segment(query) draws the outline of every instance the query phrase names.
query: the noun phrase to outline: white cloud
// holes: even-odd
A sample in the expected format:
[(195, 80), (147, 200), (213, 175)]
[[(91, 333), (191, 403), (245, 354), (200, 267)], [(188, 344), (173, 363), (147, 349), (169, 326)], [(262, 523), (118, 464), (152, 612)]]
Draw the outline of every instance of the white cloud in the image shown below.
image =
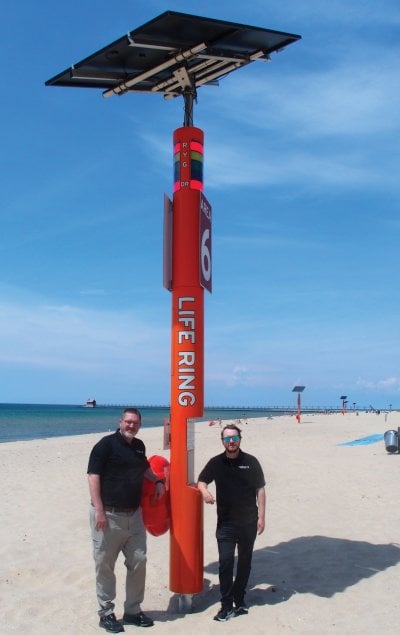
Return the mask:
[(169, 359), (169, 342), (168, 329), (157, 326), (152, 327), (133, 311), (105, 311), (85, 310), (71, 306), (2, 302), (0, 306), (0, 363), (37, 368), (62, 369), (86, 372), (111, 372), (122, 364), (133, 376), (141, 371), (141, 360), (145, 359), (147, 368), (160, 364), (160, 358)]
[(375, 380), (370, 380), (362, 378), (359, 378), (356, 383), (357, 387), (363, 389), (383, 392), (394, 393), (400, 393), (400, 377), (389, 377), (385, 379)]
[(254, 151), (249, 145), (246, 150), (237, 151), (237, 144), (226, 144), (215, 149), (211, 147), (207, 161), (207, 174), (206, 181), (209, 186), (219, 188), (229, 186), (241, 187), (246, 186), (260, 186), (292, 184), (311, 185), (318, 187), (326, 185), (340, 185), (344, 187), (352, 187), (356, 185), (398, 186), (398, 180), (396, 175), (384, 171), (383, 166), (379, 166), (374, 162), (368, 162), (362, 151), (358, 153), (348, 149), (342, 153), (331, 150), (315, 148), (313, 152), (304, 150), (298, 147), (276, 155), (270, 150), (261, 155), (259, 149)]
[[(387, 133), (399, 128), (396, 104), (397, 100), (396, 96), (400, 94), (400, 79), (398, 73), (398, 60), (397, 55), (388, 55), (388, 59), (378, 62), (368, 59), (355, 64), (351, 62), (343, 64), (330, 71), (323, 69), (319, 72), (294, 78), (277, 93), (270, 95), (261, 93), (261, 99), (266, 100), (265, 108), (271, 108), (276, 117), (278, 112), (281, 120), (297, 129), (297, 136), (310, 136), (347, 135), (351, 136)], [(297, 95), (295, 100), (290, 98), (291, 93)]]
[[(400, 93), (400, 79), (398, 71), (398, 49), (391, 48), (388, 52), (361, 44), (354, 57), (351, 51), (342, 53), (343, 59), (337, 59), (335, 65), (309, 69), (305, 68), (286, 70), (281, 77), (277, 74), (267, 76), (268, 69), (258, 68), (242, 76), (239, 87), (234, 81), (227, 82), (219, 93), (212, 93), (207, 104), (213, 112), (217, 109), (220, 119), (236, 120), (246, 127), (254, 127), (279, 134), (281, 139), (293, 139), (344, 135), (352, 136), (388, 133), (399, 128), (397, 112), (398, 97)], [(267, 74), (265, 81), (260, 76), (261, 71)]]

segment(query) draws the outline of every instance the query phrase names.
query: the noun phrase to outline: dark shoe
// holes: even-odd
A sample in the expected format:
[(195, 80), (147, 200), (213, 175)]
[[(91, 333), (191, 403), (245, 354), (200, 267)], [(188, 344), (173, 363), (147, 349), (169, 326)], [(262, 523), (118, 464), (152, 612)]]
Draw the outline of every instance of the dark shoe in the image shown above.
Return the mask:
[(218, 612), (216, 616), (214, 616), (213, 620), (221, 622), (225, 622), (235, 615), (233, 609), (224, 608), (222, 607)]
[(138, 612), (140, 613), (134, 615), (126, 614), (123, 615), (123, 622), (130, 625), (135, 625), (141, 627), (150, 627), (154, 625), (153, 620), (146, 616), (143, 612)]
[(117, 633), (124, 632), (125, 629), (121, 623), (117, 621), (114, 613), (112, 613), (100, 618), (99, 626), (105, 630), (110, 633)]
[(248, 614), (248, 608), (243, 604), (239, 605), (241, 606), (235, 606), (234, 612), (235, 614), (235, 616), (246, 615)]

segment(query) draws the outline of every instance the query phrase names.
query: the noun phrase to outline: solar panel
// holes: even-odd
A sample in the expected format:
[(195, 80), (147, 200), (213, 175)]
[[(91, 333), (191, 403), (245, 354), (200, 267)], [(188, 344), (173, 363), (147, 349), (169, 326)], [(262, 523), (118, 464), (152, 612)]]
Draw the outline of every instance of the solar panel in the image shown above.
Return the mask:
[(45, 82), (47, 86), (60, 86), (104, 89), (104, 97), (130, 92), (161, 93), (167, 98), (185, 94), (188, 88), (193, 89), (208, 83), (214, 83), (231, 72), (256, 60), (268, 60), (271, 53), (277, 51), (298, 40), (301, 36), (268, 29), (174, 12), (167, 11)]

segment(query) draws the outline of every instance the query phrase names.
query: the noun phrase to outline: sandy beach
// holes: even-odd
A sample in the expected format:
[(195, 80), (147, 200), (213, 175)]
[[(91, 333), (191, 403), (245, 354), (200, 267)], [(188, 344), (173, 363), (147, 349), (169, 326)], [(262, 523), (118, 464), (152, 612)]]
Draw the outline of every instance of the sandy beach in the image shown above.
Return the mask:
[[(253, 634), (340, 635), (398, 634), (400, 618), (400, 507), (397, 502), (400, 471), (400, 455), (386, 453), (384, 442), (348, 445), (342, 444), (397, 428), (400, 423), (400, 414), (394, 413), (303, 415), (299, 425), (293, 417), (254, 419), (243, 425), (242, 449), (256, 455), (264, 469), (267, 481), (267, 528), (256, 542), (247, 597), (250, 613), (219, 624), (212, 619), (219, 607), (217, 548), (215, 537), (216, 507), (207, 505), (204, 510), (204, 591), (193, 598), (192, 613), (178, 613), (178, 597), (169, 590), (169, 535), (148, 538), (148, 568), (145, 600), (142, 607), (156, 622), (151, 633), (236, 633), (244, 628)], [(103, 434), (86, 435), (0, 444), (2, 522), (0, 530), (0, 607), (2, 632), (23, 635), (72, 635), (104, 632), (98, 625), (88, 514), (87, 459), (92, 446)], [(208, 421), (196, 424), (196, 475), (208, 459), (222, 450), (219, 425), (209, 426)], [(139, 435), (146, 445), (148, 454), (170, 455), (163, 448), (162, 428), (142, 429)], [(117, 567), (118, 587), (115, 615), (122, 617), (124, 594), (124, 565), (121, 557)], [(138, 627), (125, 626), (126, 633), (134, 633)]]

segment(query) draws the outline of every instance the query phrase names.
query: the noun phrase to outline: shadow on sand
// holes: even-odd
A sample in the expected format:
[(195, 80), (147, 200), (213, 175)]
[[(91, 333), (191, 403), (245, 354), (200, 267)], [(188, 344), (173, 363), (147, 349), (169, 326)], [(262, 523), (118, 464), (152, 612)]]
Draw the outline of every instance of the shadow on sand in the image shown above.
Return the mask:
[[(372, 544), (367, 542), (318, 536), (296, 538), (267, 548), (254, 551), (252, 568), (246, 600), (249, 605), (271, 605), (286, 601), (294, 594), (309, 593), (328, 598), (363, 580), (397, 564), (400, 560), (400, 545), (392, 544)], [(209, 580), (205, 579), (203, 591), (193, 597), (192, 612), (200, 612), (219, 602), (219, 586), (211, 586)], [(179, 595), (173, 595), (166, 613), (161, 611), (157, 617), (153, 611), (151, 616), (160, 621), (167, 621), (177, 619), (185, 615), (179, 613)], [(218, 574), (218, 562), (213, 562), (205, 565), (205, 572)]]

